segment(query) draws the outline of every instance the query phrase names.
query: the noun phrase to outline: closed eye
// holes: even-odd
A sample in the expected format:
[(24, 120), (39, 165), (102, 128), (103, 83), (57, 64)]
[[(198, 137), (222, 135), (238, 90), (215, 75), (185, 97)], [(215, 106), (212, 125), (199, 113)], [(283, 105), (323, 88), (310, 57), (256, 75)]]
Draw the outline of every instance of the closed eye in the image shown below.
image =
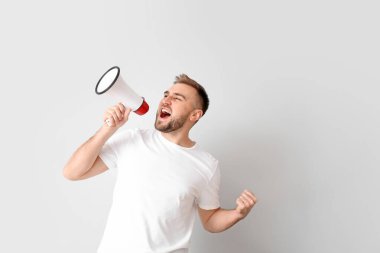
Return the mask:
[(183, 94), (179, 93), (175, 93), (174, 92), (175, 98), (177, 98), (181, 101), (186, 100), (186, 98)]
[[(175, 93), (171, 96), (173, 96), (173, 99), (180, 101), (182, 101), (186, 100), (186, 97), (183, 95), (179, 93)], [(164, 98), (168, 97), (169, 96), (169, 92), (167, 91), (165, 91), (164, 94)]]

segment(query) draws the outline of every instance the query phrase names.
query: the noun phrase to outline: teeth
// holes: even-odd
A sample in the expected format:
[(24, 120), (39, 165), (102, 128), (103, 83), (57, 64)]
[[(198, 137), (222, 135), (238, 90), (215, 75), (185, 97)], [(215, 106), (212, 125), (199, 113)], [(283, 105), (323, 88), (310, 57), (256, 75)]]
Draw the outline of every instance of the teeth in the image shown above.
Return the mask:
[(163, 112), (169, 114), (171, 114), (171, 112), (167, 109), (163, 108), (162, 111)]

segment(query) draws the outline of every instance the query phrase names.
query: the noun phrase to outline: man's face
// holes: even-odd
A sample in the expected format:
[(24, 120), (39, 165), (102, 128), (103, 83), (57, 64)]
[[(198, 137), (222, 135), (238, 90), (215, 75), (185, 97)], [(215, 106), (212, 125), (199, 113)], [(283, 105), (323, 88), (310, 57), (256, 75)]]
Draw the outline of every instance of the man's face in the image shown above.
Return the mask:
[(174, 131), (180, 129), (189, 119), (190, 114), (197, 108), (198, 101), (198, 97), (197, 92), (194, 88), (188, 85), (179, 83), (173, 85), (170, 89), (164, 92), (164, 96), (160, 102), (156, 115), (155, 128), (160, 131), (166, 133)]

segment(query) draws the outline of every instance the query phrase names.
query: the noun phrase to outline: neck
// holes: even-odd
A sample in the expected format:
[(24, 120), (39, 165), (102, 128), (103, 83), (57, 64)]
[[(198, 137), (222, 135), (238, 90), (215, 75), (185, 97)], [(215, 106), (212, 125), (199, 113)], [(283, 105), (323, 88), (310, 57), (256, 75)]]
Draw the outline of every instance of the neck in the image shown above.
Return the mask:
[(168, 140), (178, 145), (189, 148), (195, 145), (195, 142), (190, 139), (189, 136), (189, 131), (183, 131), (183, 129), (180, 129), (170, 132), (167, 133), (161, 132), (162, 136), (166, 138)]

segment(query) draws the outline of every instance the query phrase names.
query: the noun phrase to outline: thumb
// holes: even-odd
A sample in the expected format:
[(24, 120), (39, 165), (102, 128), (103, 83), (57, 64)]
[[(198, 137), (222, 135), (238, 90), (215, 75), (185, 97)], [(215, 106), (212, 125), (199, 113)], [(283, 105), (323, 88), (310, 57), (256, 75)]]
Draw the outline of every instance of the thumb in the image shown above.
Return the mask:
[(123, 122), (124, 124), (127, 120), (128, 122), (128, 120), (130, 113), (132, 110), (131, 108), (126, 108), (124, 112), (123, 118)]
[(242, 202), (240, 198), (237, 198), (236, 201), (236, 208), (234, 208), (238, 211), (240, 211), (245, 207), (243, 202)]

